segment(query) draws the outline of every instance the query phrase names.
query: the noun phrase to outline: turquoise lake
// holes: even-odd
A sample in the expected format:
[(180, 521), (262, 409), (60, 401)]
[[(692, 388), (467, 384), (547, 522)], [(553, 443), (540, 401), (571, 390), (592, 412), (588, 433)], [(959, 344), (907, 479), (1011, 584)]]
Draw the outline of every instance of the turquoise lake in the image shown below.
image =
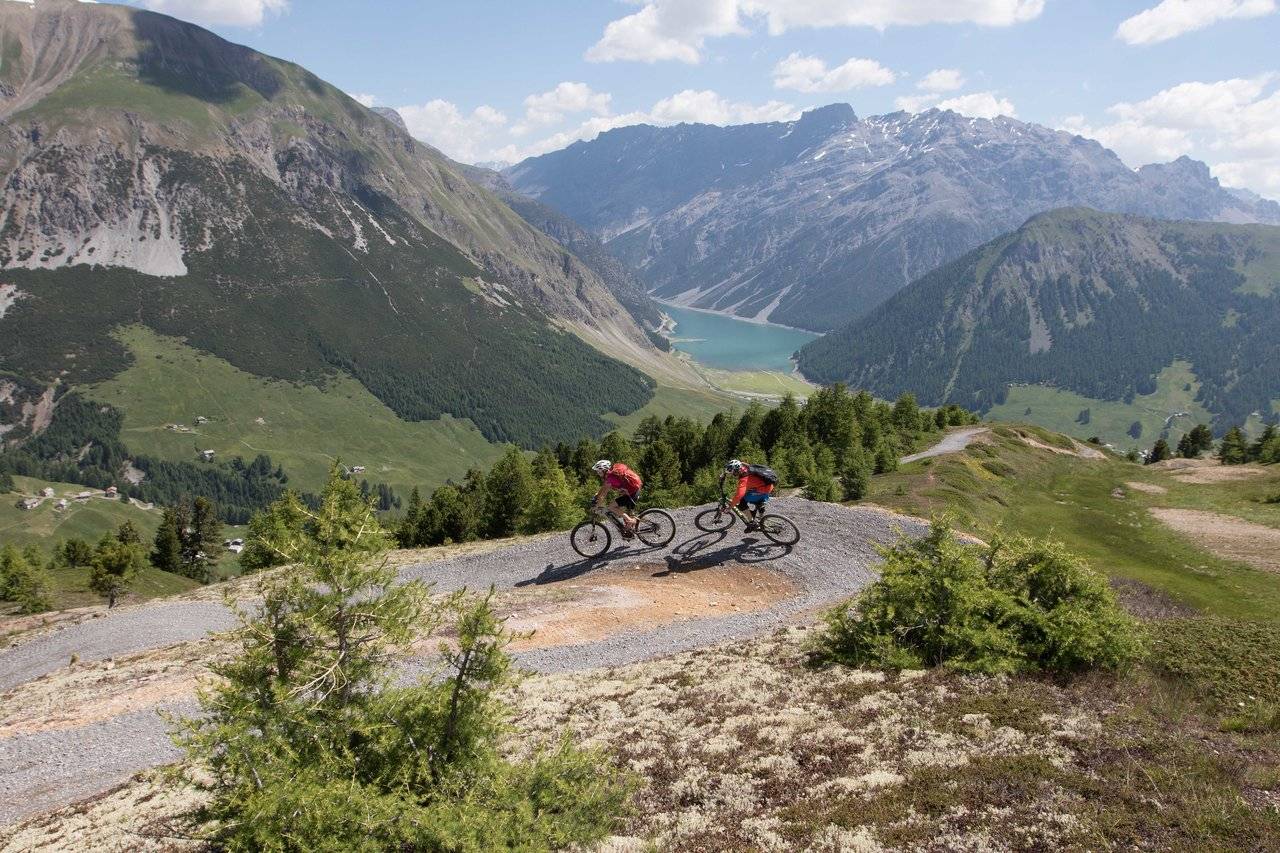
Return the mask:
[(674, 348), (687, 353), (703, 365), (724, 370), (766, 370), (790, 372), (794, 369), (789, 357), (804, 344), (816, 338), (816, 334), (780, 326), (750, 322), (730, 317), (664, 304), (660, 308), (678, 324), (672, 334)]

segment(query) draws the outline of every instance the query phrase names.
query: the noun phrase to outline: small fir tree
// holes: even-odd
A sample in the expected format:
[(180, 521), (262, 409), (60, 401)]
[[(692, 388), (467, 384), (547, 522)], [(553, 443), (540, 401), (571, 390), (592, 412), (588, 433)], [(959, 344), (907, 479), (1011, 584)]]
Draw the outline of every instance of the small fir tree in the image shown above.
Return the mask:
[(107, 600), (109, 610), (114, 607), (119, 599), (132, 585), (145, 562), (145, 554), (141, 545), (123, 543), (110, 536), (104, 536), (95, 549), (89, 584), (93, 591)]

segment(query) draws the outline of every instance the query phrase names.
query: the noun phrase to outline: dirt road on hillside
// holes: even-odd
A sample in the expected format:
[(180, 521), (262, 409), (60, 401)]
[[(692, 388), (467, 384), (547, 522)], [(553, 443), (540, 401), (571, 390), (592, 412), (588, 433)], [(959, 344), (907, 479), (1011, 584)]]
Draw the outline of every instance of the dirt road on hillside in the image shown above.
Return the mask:
[[(510, 599), (505, 611), (517, 627), (544, 632), (516, 653), (521, 665), (542, 672), (569, 671), (624, 664), (764, 632), (856, 593), (872, 579), (879, 559), (874, 546), (894, 541), (899, 529), (912, 536), (923, 533), (923, 523), (874, 508), (851, 508), (796, 499), (777, 499), (775, 509), (792, 517), (802, 529), (802, 542), (788, 549), (754, 536), (744, 537), (740, 526), (716, 535), (699, 532), (691, 522), (699, 507), (676, 511), (677, 536), (668, 548), (653, 549), (637, 544), (620, 544), (600, 560), (584, 561), (572, 551), (564, 534), (541, 536), (488, 552), (403, 567), (399, 576), (432, 582), (437, 592), (494, 586)], [(191, 712), (195, 706), (187, 694), (108, 717), (101, 715), (43, 730), (15, 728), (16, 734), (0, 739), (0, 825), (97, 793), (145, 768), (177, 759), (156, 710)], [(141, 605), (31, 637), (0, 654), (0, 707), (14, 708), (65, 674), (73, 654), (104, 669), (131, 655), (197, 641), (234, 623), (219, 603), (171, 600)], [(423, 657), (404, 661), (404, 678), (426, 671), (434, 658), (426, 648)]]
[(966, 427), (945, 436), (941, 441), (924, 451), (903, 457), (899, 462), (906, 464), (928, 458), (959, 452), (965, 449), (976, 437), (989, 431), (987, 427)]

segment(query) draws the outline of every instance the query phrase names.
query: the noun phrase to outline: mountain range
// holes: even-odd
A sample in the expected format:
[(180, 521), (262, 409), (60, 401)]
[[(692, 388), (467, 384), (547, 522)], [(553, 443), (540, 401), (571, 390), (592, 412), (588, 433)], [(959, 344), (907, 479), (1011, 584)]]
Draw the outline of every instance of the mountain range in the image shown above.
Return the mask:
[(605, 414), (633, 412), (653, 396), (654, 374), (683, 369), (663, 354), (595, 271), (389, 117), (376, 114), (297, 65), (233, 44), (191, 24), (128, 7), (49, 0), (34, 5), (0, 2), (0, 284), (0, 368), (11, 439), (29, 427), (45, 394), (118, 375), (133, 358), (115, 335), (124, 324), (139, 324), (215, 355), (256, 376), (312, 383), (349, 373), (403, 419), (470, 418), (489, 440), (534, 445), (606, 431)]
[(1254, 411), (1271, 418), (1280, 413), (1280, 227), (1184, 222), (1066, 208), (1037, 216), (1015, 230), (922, 277), (862, 318), (801, 348), (798, 361), (805, 375), (819, 382), (846, 381), (887, 397), (911, 390), (927, 405), (952, 402), (982, 410), (1001, 402), (1011, 383), (1045, 384), (1090, 398), (1127, 401), (1155, 391), (1154, 377), (1178, 359), (1188, 361), (1201, 384), (1199, 402), (1215, 416), (1219, 429), (1244, 422)]
[(829, 331), (867, 313), (915, 279), (1048, 210), (1074, 206), (1172, 219), (1280, 223), (1280, 204), (1221, 187), (1204, 164), (1185, 158), (1132, 171), (1112, 152), (1090, 139), (1009, 118), (979, 119), (939, 110), (858, 118), (848, 104), (835, 104), (808, 112), (795, 121), (721, 127), (693, 124), (623, 127), (515, 165), (503, 173), (514, 189), (562, 212), (601, 238), (610, 251), (636, 269), (658, 299), (819, 331)]

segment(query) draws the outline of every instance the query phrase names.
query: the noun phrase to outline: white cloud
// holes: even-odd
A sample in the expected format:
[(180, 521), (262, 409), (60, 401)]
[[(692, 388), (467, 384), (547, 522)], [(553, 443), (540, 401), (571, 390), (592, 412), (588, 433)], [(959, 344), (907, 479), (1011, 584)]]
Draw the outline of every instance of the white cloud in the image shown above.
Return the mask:
[(1221, 20), (1253, 18), (1277, 12), (1277, 0), (1163, 0), (1158, 4), (1125, 20), (1117, 27), (1116, 36), (1131, 45), (1151, 44), (1165, 41), (1209, 26)]
[(960, 71), (956, 69), (935, 69), (924, 76), (917, 84), (917, 88), (930, 92), (947, 92), (957, 90), (964, 86), (965, 80)]
[(1063, 129), (1096, 139), (1113, 150), (1130, 166), (1167, 161), (1186, 154), (1208, 161), (1214, 174), (1227, 185), (1244, 186), (1271, 197), (1280, 199), (1280, 88), (1276, 84), (1280, 74), (1273, 73), (1254, 78), (1239, 78), (1210, 82), (1189, 82), (1170, 87), (1142, 101), (1116, 103), (1106, 110), (1111, 120), (1093, 124), (1076, 115), (1063, 121)]
[(1012, 117), (1016, 116), (1016, 109), (1012, 101), (993, 92), (987, 91), (960, 95), (945, 99), (935, 93), (900, 96), (894, 102), (898, 109), (910, 112), (920, 112), (934, 107), (944, 110), (950, 110), (969, 117), (992, 119), (1002, 115)]
[(490, 106), (483, 105), (466, 115), (453, 103), (437, 98), (425, 104), (396, 107), (413, 136), (439, 149), (452, 158), (468, 163), (492, 159), (491, 152), (501, 141), (502, 131), (507, 122), (506, 116)]
[(602, 62), (624, 60), (651, 62), (674, 60), (693, 64), (701, 61), (707, 38), (746, 33), (749, 22), (764, 19), (771, 34), (778, 35), (792, 29), (865, 26), (883, 30), (890, 26), (941, 23), (972, 23), (988, 26), (1009, 26), (1036, 18), (1043, 12), (1044, 0), (647, 0), (639, 11), (608, 23), (600, 40), (586, 52), (586, 60)]
[(1016, 115), (1015, 105), (1008, 99), (991, 92), (980, 92), (957, 96), (942, 101), (937, 104), (938, 109), (951, 110), (966, 116), (991, 119), (1002, 115), (1012, 117)]
[(819, 58), (792, 53), (773, 68), (773, 82), (776, 89), (790, 89), (807, 93), (824, 92), (845, 92), (856, 88), (887, 85), (896, 80), (896, 74), (875, 60), (854, 57), (834, 68), (828, 68), (825, 62)]
[(367, 108), (371, 108), (378, 102), (375, 95), (363, 93), (347, 93), (351, 98)]
[(595, 92), (586, 84), (578, 82), (562, 82), (553, 89), (542, 93), (530, 95), (524, 99), (525, 112), (525, 122), (534, 125), (544, 125), (559, 121), (566, 116), (583, 112), (588, 112), (598, 115), (607, 115), (610, 108), (611, 95), (607, 93)]
[(141, 0), (141, 4), (147, 9), (205, 25), (224, 25), (242, 27), (253, 27), (261, 25), (268, 14), (280, 14), (287, 10), (289, 0)]
[(797, 115), (795, 108), (788, 104), (777, 101), (770, 101), (759, 105), (728, 101), (711, 90), (685, 90), (657, 102), (648, 114), (651, 123), (663, 125), (685, 122), (722, 125), (789, 120)]
[(673, 60), (694, 64), (701, 60), (701, 50), (707, 37), (728, 35), (743, 32), (739, 19), (738, 0), (654, 0), (635, 13), (613, 21), (607, 25), (601, 39), (585, 53), (587, 61), (601, 62), (627, 60), (650, 62)]

